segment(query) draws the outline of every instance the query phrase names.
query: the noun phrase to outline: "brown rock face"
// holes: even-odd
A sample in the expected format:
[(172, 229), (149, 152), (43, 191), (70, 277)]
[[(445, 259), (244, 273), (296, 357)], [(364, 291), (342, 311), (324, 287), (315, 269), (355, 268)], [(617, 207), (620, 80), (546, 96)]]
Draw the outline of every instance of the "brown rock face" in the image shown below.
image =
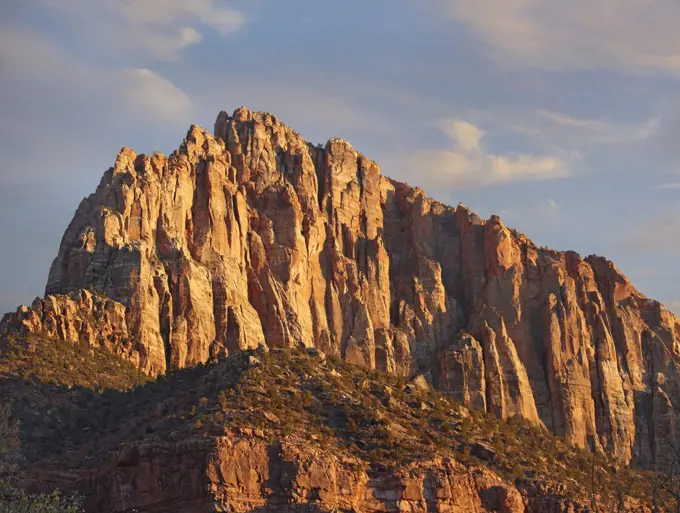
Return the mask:
[[(140, 443), (124, 445), (111, 457), (109, 464), (99, 469), (66, 473), (44, 471), (33, 476), (37, 488), (57, 486), (79, 489), (86, 499), (86, 511), (117, 513), (135, 511), (172, 513), (225, 511), (236, 513), (302, 512), (423, 513), (434, 511), (445, 513), (470, 512), (532, 513), (611, 511), (603, 504), (595, 504), (593, 509), (589, 499), (568, 498), (548, 488), (519, 490), (493, 473), (482, 468), (469, 469), (452, 459), (444, 458), (411, 464), (398, 471), (371, 471), (366, 463), (351, 457), (335, 454), (300, 439), (269, 442), (251, 433), (247, 436), (228, 436), (206, 439), (191, 439), (176, 443)], [(632, 502), (625, 511), (648, 513), (649, 509)]]
[(313, 147), (271, 115), (240, 109), (231, 116), (220, 112), (212, 135), (194, 125), (179, 149), (169, 156), (145, 156), (123, 149), (93, 195), (83, 200), (66, 232), (50, 273), (44, 300), (5, 319), (3, 326), (20, 325), (71, 340), (89, 336), (87, 326), (69, 321), (92, 309), (88, 304), (58, 311), (53, 298), (91, 288), (112, 298), (94, 312), (107, 312), (112, 338), (98, 333), (116, 346), (116, 333), (123, 332), (129, 346), (121, 350), (151, 374), (199, 363), (228, 352), (264, 344), (271, 347), (311, 346), (361, 366), (409, 376), (424, 374), (439, 388), (451, 391), (467, 405), (492, 411), (503, 417), (521, 415), (578, 444), (651, 467), (663, 465), (669, 444), (679, 444), (680, 398), (680, 323), (667, 309), (641, 295), (611, 263), (603, 259), (540, 249), (525, 237), (505, 227), (497, 216), (484, 222), (461, 205), (454, 209), (427, 198), (421, 190), (382, 177), (377, 165), (340, 139), (331, 139), (323, 149)]

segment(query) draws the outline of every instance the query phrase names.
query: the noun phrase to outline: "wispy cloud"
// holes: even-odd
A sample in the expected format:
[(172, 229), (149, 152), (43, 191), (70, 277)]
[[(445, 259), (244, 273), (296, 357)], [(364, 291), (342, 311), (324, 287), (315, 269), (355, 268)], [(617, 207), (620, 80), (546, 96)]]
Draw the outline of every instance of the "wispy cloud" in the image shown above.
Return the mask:
[(398, 165), (400, 176), (417, 176), (420, 184), (427, 186), (473, 187), (496, 186), (516, 182), (559, 179), (570, 175), (566, 160), (556, 155), (510, 154), (495, 154), (487, 151), (484, 146), (484, 131), (468, 121), (457, 119), (450, 119), (439, 122), (439, 127), (449, 138), (453, 147), (449, 149), (416, 151), (413, 155), (403, 157)]
[(0, 60), (3, 64), (3, 75), (0, 81), (7, 93), (27, 99), (32, 94), (31, 103), (48, 101), (53, 105), (52, 110), (67, 98), (76, 99), (82, 102), (101, 100), (102, 104), (108, 104), (108, 109), (114, 111), (123, 109), (125, 115), (152, 116), (163, 121), (175, 121), (185, 117), (191, 104), (189, 97), (171, 82), (155, 72), (145, 68), (109, 68), (93, 66), (67, 53), (54, 43), (45, 39), (35, 31), (16, 27), (2, 26), (0, 33)]
[(206, 29), (215, 31), (223, 35), (228, 35), (240, 29), (248, 20), (242, 12), (225, 6), (223, 2), (212, 0), (98, 0), (94, 2), (90, 0), (42, 0), (46, 5), (65, 16), (71, 23), (72, 29), (92, 45), (98, 47), (101, 51), (114, 55), (127, 55), (164, 60), (176, 59), (183, 49), (198, 43), (203, 39), (202, 31)]
[(441, 4), (460, 21), (466, 24), (505, 61), (512, 57), (518, 63), (549, 68), (590, 69), (605, 67), (638, 73), (659, 72), (680, 73), (680, 40), (677, 36), (676, 20), (680, 17), (680, 5), (674, 0), (657, 0), (650, 2), (635, 0), (574, 0), (567, 2), (559, 0), (440, 0)]
[(191, 104), (190, 98), (172, 82), (153, 71), (145, 68), (133, 68), (131, 69), (124, 69), (114, 74), (116, 79), (122, 79), (127, 85), (120, 91), (120, 99), (126, 108), (135, 112), (153, 112), (160, 120), (182, 120), (187, 117)]
[(671, 190), (680, 189), (680, 182), (670, 182), (668, 183), (667, 183), (656, 185), (651, 188), (655, 189), (666, 190)]
[(584, 128), (590, 130), (602, 130), (610, 126), (606, 123), (595, 120), (575, 118), (563, 113), (542, 109), (538, 109), (536, 113), (550, 120), (559, 126), (566, 127)]
[[(607, 121), (599, 119), (579, 118), (560, 112), (543, 109), (537, 109), (536, 113), (539, 117), (548, 122), (547, 128), (552, 132), (559, 131), (561, 136), (568, 132), (570, 136), (583, 142), (602, 143), (617, 143), (639, 141), (644, 141), (653, 135), (659, 124), (659, 118), (652, 118), (644, 121), (630, 123)], [(540, 130), (537, 135), (544, 134), (546, 130)]]

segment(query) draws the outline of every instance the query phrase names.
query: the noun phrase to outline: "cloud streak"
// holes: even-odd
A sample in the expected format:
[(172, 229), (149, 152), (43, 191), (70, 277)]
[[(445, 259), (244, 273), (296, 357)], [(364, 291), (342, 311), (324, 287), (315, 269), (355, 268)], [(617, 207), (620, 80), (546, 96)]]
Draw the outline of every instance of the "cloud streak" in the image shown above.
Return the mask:
[(650, 2), (635, 0), (573, 0), (569, 2), (553, 0), (440, 0), (442, 6), (459, 21), (465, 24), (503, 60), (510, 58), (525, 65), (556, 69), (595, 69), (599, 67), (622, 70), (633, 73), (680, 73), (680, 40), (677, 36), (676, 20), (680, 17), (680, 5), (674, 0), (657, 0)]
[[(99, 102), (112, 110), (121, 109), (128, 115), (151, 116), (162, 121), (174, 121), (184, 118), (188, 112), (191, 104), (189, 97), (171, 82), (147, 68), (103, 68), (91, 65), (68, 54), (59, 47), (34, 31), (13, 27), (2, 27), (0, 34), (0, 60), (3, 64), (3, 75), (0, 82), (8, 93), (26, 105), (33, 105), (48, 97), (53, 110), (66, 100), (76, 103)], [(47, 76), (51, 77), (48, 82), (43, 79)]]
[(87, 0), (42, 0), (48, 7), (63, 15), (75, 31), (90, 44), (99, 48), (102, 52), (117, 56), (129, 56), (165, 60), (175, 60), (185, 48), (199, 43), (203, 38), (202, 30), (207, 29), (215, 31), (224, 36), (234, 33), (246, 24), (247, 18), (242, 12), (225, 6), (217, 0), (98, 0), (94, 2)]
[(680, 189), (680, 182), (668, 182), (670, 183), (659, 184), (661, 185), (656, 185), (652, 187), (653, 189), (666, 190), (673, 190)]
[(533, 135), (545, 137), (548, 133), (562, 137), (568, 137), (575, 142), (581, 143), (604, 144), (631, 143), (642, 143), (650, 140), (657, 134), (660, 122), (659, 118), (655, 117), (635, 123), (618, 123), (599, 119), (579, 118), (560, 112), (537, 108), (536, 113), (540, 121), (544, 125), (542, 130), (537, 130)]
[[(647, 140), (654, 136), (658, 128), (660, 120), (656, 117), (635, 123), (620, 123), (607, 121), (599, 119), (579, 118), (560, 112), (537, 108), (536, 113), (541, 120), (548, 123), (546, 128), (554, 132), (559, 130), (564, 136), (566, 131), (571, 136), (585, 142), (608, 144), (641, 141)], [(545, 130), (538, 130), (535, 135), (545, 134)]]

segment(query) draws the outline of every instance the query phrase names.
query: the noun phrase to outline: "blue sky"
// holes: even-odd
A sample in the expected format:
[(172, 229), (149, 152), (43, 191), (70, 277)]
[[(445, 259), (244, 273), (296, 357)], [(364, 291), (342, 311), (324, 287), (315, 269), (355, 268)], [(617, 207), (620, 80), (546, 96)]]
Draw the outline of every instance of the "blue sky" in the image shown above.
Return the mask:
[(0, 312), (9, 311), (41, 294), (62, 235), (82, 197), (92, 192), (122, 145), (142, 152), (173, 151), (192, 122), (211, 129), (217, 112), (243, 106), (272, 112), (315, 144), (339, 135), (380, 164), (384, 174), (419, 186), (438, 199), (454, 205), (461, 201), (485, 218), (494, 213), (542, 245), (610, 257), (644, 293), (680, 312), (680, 266), (676, 265), (680, 244), (680, 40), (677, 29), (680, 7), (676, 0), (372, 0), (315, 1), (121, 0), (26, 0), (0, 3), (0, 269)]

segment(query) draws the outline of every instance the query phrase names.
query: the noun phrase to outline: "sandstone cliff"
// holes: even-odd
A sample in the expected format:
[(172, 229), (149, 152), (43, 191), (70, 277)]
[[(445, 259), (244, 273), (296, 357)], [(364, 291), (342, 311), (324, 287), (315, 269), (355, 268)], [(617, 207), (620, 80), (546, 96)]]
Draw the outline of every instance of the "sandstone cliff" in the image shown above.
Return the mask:
[(324, 148), (313, 147), (271, 115), (240, 108), (231, 117), (223, 112), (217, 118), (213, 135), (194, 125), (173, 155), (139, 155), (124, 147), (94, 193), (82, 201), (66, 232), (49, 275), (45, 299), (4, 318), (0, 334), (22, 332), (108, 345), (153, 376), (173, 367), (190, 366), (233, 351), (258, 347), (315, 347), (360, 366), (410, 377), (420, 374), (469, 405), (506, 417), (520, 415), (572, 442), (650, 467), (663, 465), (670, 444), (679, 444), (680, 400), (680, 322), (660, 304), (641, 295), (609, 260), (541, 249), (519, 233), (505, 227), (498, 216), (484, 222), (460, 204), (456, 209), (427, 198), (421, 190), (383, 177), (377, 165), (341, 139), (331, 139)]
[[(329, 453), (300, 439), (270, 442), (246, 431), (246, 435), (232, 434), (218, 438), (159, 444), (143, 443), (125, 445), (113, 455), (107, 465), (79, 477), (79, 481), (72, 484), (87, 494), (86, 511), (119, 513), (141, 511), (152, 513), (209, 513), (217, 511), (236, 513), (350, 512), (373, 513), (403, 512), (424, 513), (435, 511), (443, 513), (478, 512), (522, 513), (597, 512), (605, 513), (611, 510), (604, 504), (598, 502), (592, 510), (587, 498), (582, 500), (565, 497), (549, 487), (520, 491), (513, 485), (481, 467), (470, 469), (450, 458), (440, 458), (408, 466), (397, 471), (370, 472), (365, 462)], [(39, 475), (43, 485), (64, 484), (64, 473), (50, 472)], [(627, 498), (625, 511), (632, 513), (647, 513), (651, 510)]]

